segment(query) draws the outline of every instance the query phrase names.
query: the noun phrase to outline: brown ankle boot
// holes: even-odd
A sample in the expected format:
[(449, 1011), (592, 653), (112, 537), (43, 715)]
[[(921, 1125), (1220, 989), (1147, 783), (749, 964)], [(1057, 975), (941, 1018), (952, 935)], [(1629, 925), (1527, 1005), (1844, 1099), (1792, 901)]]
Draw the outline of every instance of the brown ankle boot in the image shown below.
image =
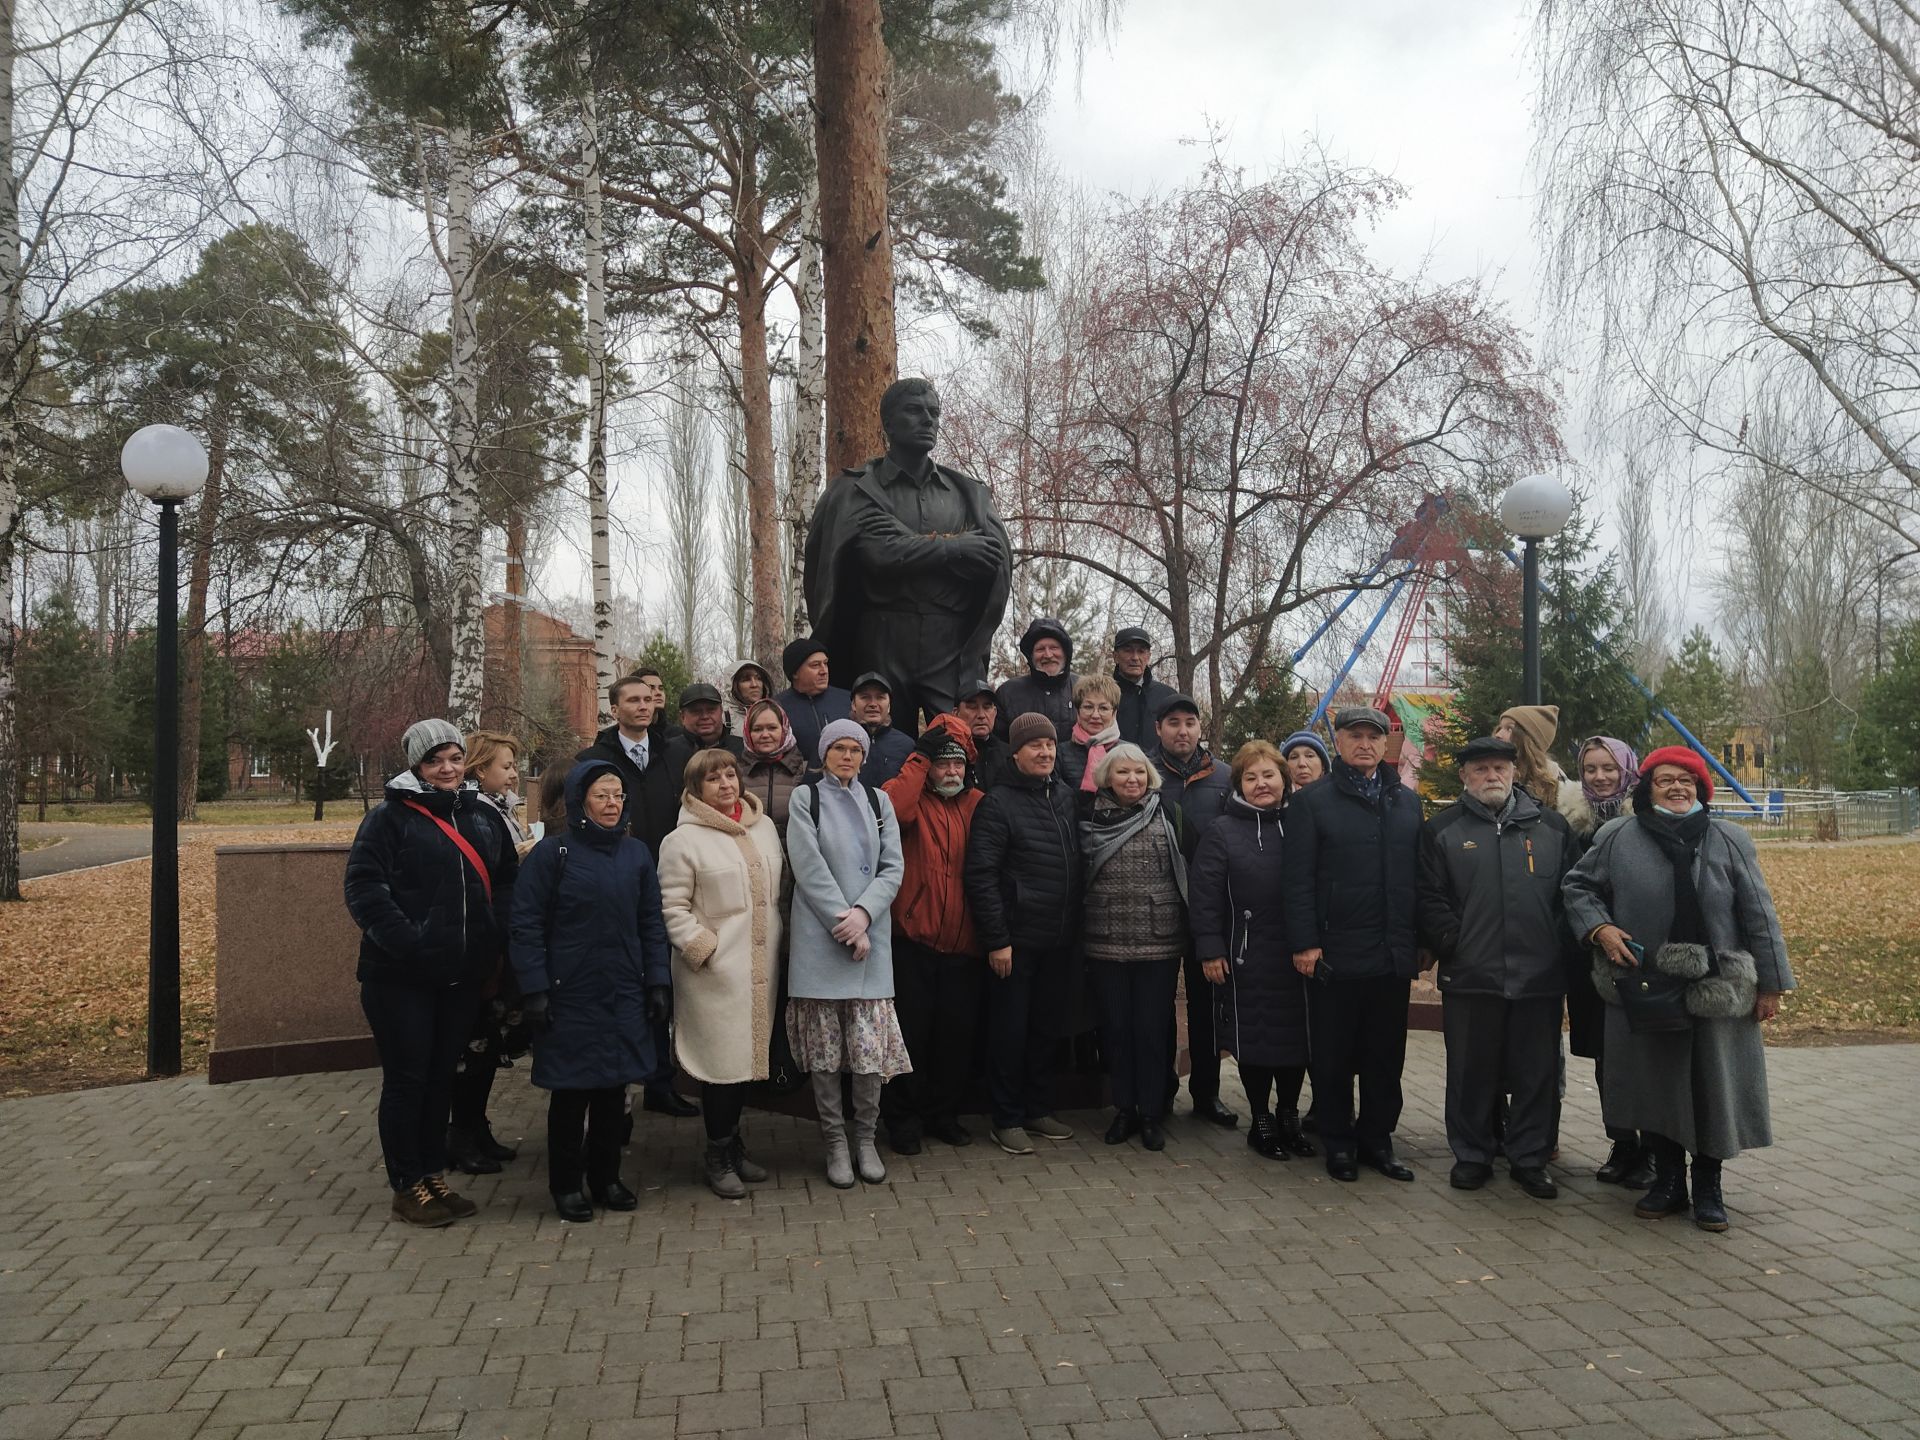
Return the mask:
[(439, 1228), (451, 1224), (457, 1216), (436, 1194), (426, 1180), (421, 1180), (404, 1190), (396, 1192), (392, 1202), (391, 1213), (393, 1218), (423, 1228)]

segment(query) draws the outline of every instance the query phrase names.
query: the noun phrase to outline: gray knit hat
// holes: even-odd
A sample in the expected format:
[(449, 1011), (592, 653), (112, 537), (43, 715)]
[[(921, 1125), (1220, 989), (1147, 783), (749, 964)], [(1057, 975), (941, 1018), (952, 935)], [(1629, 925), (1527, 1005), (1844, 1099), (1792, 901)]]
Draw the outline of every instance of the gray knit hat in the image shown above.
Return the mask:
[(835, 742), (842, 740), (853, 740), (859, 743), (863, 756), (870, 752), (872, 741), (867, 729), (851, 719), (836, 719), (823, 728), (818, 747), (818, 761), (823, 764), (828, 750)]
[(432, 752), (447, 744), (464, 746), (465, 741), (461, 732), (446, 719), (430, 718), (415, 722), (403, 734), (401, 742), (409, 769), (417, 768)]

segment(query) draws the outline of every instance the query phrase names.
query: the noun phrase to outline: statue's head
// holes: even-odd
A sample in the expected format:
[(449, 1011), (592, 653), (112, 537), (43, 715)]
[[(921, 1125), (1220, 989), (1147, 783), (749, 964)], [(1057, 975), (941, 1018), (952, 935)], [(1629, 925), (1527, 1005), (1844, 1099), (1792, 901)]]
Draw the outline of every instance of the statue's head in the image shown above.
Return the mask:
[(883, 394), (880, 404), (880, 419), (890, 447), (924, 454), (930, 452), (939, 439), (940, 399), (931, 382), (923, 378), (902, 378), (889, 386)]

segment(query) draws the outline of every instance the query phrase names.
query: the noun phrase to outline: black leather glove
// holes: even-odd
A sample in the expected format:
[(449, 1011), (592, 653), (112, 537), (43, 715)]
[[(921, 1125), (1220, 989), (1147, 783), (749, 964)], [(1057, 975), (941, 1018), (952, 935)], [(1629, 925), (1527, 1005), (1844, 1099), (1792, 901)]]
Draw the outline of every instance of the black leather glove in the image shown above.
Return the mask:
[(954, 740), (951, 734), (944, 726), (935, 725), (928, 728), (917, 737), (914, 748), (919, 753), (926, 757), (930, 762)]
[(646, 989), (645, 1012), (649, 1022), (657, 1025), (666, 1023), (671, 1019), (673, 1011), (672, 992), (669, 986), (653, 986)]
[(520, 1006), (523, 1021), (531, 1034), (536, 1038), (547, 1035), (553, 1028), (549, 1008), (549, 998), (546, 991), (538, 991), (523, 997)]

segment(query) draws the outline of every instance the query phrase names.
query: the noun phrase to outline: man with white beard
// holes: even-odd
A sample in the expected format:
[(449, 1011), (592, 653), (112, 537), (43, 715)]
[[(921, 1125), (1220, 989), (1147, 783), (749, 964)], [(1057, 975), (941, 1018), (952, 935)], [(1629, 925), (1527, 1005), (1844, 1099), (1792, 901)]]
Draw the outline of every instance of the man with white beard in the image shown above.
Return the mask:
[(1561, 882), (1578, 857), (1578, 843), (1561, 815), (1543, 808), (1515, 782), (1517, 750), (1506, 740), (1480, 737), (1456, 753), (1464, 794), (1422, 827), (1417, 893), (1421, 941), (1437, 958), (1447, 1056), (1445, 1115), (1449, 1144), (1455, 1158), (1449, 1181), (1456, 1189), (1479, 1189), (1492, 1176), (1496, 1139), (1495, 1115), (1502, 1096), (1511, 1096), (1504, 1141), (1514, 1181), (1535, 1198), (1554, 1199), (1558, 1190), (1546, 1167), (1557, 1137), (1560, 1023), (1569, 970), (1577, 961), (1562, 909)]

